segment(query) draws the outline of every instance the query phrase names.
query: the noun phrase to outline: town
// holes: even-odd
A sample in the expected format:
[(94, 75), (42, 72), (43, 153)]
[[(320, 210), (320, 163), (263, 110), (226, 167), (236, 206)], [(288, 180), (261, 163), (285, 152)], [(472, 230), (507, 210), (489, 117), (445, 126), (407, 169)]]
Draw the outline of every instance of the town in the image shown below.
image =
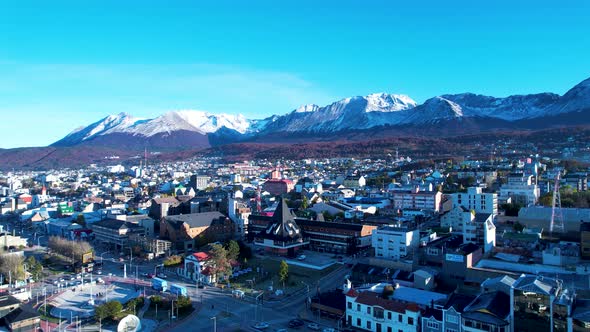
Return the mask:
[(83, 169), (58, 169), (47, 171), (7, 171), (0, 173), (1, 244), (0, 270), (2, 322), (9, 331), (60, 331), (121, 330), (122, 326), (144, 331), (217, 330), (221, 331), (296, 330), (405, 332), (414, 331), (584, 331), (590, 328), (590, 193), (588, 189), (589, 165), (565, 159), (535, 155), (519, 158), (506, 158), (495, 155), (485, 160), (417, 160), (398, 152), (383, 159), (346, 158), (228, 162), (220, 158), (194, 158), (183, 162), (151, 163), (147, 156), (136, 165), (89, 166)]

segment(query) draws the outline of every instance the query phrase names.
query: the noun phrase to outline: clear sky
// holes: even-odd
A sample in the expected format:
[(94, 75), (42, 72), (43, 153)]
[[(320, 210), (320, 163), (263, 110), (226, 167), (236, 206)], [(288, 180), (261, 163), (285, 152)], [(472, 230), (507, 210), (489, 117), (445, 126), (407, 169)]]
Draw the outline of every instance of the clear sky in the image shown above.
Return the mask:
[(438, 94), (468, 92), (498, 96), (549, 91), (561, 94), (590, 75), (590, 1), (369, 1), (255, 1), (107, 1), (12, 1), (16, 5), (0, 4), (0, 148), (48, 145), (80, 126), (92, 123), (110, 114), (126, 112), (139, 117), (154, 117), (167, 111), (181, 109), (197, 109), (217, 113), (240, 113), (252, 118), (286, 113), (302, 104), (324, 105), (345, 97), (380, 92), (407, 94), (419, 102)]

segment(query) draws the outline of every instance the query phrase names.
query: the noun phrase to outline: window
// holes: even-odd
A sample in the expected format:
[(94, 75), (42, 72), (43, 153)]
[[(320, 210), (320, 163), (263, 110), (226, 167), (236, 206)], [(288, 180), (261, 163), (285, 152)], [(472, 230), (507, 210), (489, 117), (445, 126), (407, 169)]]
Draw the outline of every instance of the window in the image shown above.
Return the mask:
[(412, 325), (415, 323), (413, 321), (415, 320), (411, 317), (408, 317), (408, 325)]
[(359, 318), (357, 318), (357, 324), (355, 324), (359, 327), (361, 327), (361, 319)]
[(348, 302), (347, 305), (348, 309), (352, 309), (352, 302)]
[(392, 318), (392, 314), (393, 313), (389, 312), (387, 314), (388, 319), (391, 320)]
[(378, 319), (383, 319), (384, 317), (384, 310), (382, 308), (376, 307), (373, 311), (373, 316)]
[(390, 326), (387, 327), (387, 332), (393, 332), (392, 329), (392, 327)]
[(436, 322), (428, 320), (426, 325), (428, 328), (437, 329), (439, 328), (439, 324)]
[(403, 322), (403, 318), (401, 314), (399, 315), (398, 316), (398, 320), (399, 322)]
[(458, 324), (458, 317), (453, 315), (446, 315), (446, 321), (450, 323), (457, 324)]
[(371, 321), (368, 320), (366, 323), (366, 325), (367, 329), (371, 329)]
[(361, 311), (361, 309), (360, 304), (357, 304), (357, 311)]
[(458, 332), (458, 330), (451, 328), (446, 328), (445, 332)]
[(367, 314), (371, 314), (371, 307), (367, 307)]

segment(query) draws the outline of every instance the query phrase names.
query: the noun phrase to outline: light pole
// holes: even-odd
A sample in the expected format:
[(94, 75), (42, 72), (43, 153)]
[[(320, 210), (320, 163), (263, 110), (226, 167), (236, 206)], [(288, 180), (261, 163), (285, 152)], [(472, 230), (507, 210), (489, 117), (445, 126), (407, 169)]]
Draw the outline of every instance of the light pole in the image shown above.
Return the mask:
[(212, 316), (214, 317), (209, 318), (213, 320), (214, 324), (214, 332), (216, 332), (216, 316)]
[(38, 236), (37, 239), (37, 244), (39, 248), (40, 246), (40, 238), (44, 237), (46, 236)]
[(99, 255), (101, 264), (103, 263), (103, 255), (110, 252), (111, 251), (106, 251), (104, 252)]

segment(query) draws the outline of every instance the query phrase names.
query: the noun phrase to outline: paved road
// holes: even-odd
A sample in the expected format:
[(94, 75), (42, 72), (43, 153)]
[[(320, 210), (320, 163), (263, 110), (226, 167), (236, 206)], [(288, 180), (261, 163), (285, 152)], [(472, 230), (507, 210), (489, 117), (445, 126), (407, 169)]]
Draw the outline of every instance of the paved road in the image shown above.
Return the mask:
[[(177, 325), (163, 327), (159, 330), (184, 332), (198, 326), (200, 330), (213, 330), (213, 325), (217, 323), (217, 331), (233, 331), (239, 328), (243, 330), (256, 331), (252, 326), (259, 321), (264, 321), (270, 324), (269, 330), (273, 330), (287, 327), (290, 320), (297, 317), (299, 313), (305, 311), (305, 301), (308, 296), (306, 287), (290, 296), (279, 301), (267, 301), (257, 306), (251, 298), (239, 299), (232, 297), (230, 293), (213, 288), (201, 289), (196, 289), (193, 284), (185, 284), (194, 302), (203, 303), (200, 311)], [(350, 274), (350, 269), (342, 265), (340, 268), (321, 279), (319, 283), (320, 291), (336, 288), (343, 284), (345, 275)], [(320, 323), (327, 327), (336, 327), (336, 322), (323, 320)], [(317, 290), (317, 284), (310, 287), (309, 296), (314, 296)], [(184, 284), (181, 280), (174, 283)], [(216, 316), (215, 320), (210, 318)]]

